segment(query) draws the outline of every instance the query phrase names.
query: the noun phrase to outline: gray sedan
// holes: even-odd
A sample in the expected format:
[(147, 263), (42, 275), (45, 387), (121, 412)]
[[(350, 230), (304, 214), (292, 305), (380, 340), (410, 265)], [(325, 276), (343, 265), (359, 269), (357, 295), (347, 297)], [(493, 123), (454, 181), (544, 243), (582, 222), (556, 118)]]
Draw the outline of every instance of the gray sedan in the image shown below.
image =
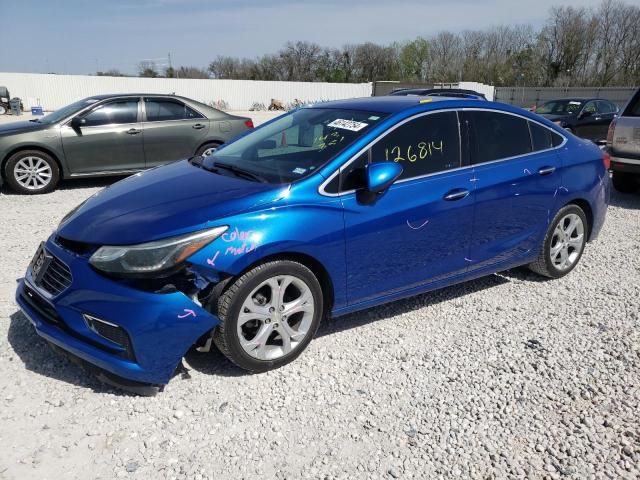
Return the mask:
[(27, 194), (45, 193), (54, 190), (60, 179), (111, 175), (124, 175), (194, 155), (207, 155), (223, 143), (253, 127), (251, 118), (234, 116), (187, 98), (171, 95), (122, 94), (93, 96), (76, 102), (39, 119), (0, 125), (0, 159), (2, 178), (14, 191)]

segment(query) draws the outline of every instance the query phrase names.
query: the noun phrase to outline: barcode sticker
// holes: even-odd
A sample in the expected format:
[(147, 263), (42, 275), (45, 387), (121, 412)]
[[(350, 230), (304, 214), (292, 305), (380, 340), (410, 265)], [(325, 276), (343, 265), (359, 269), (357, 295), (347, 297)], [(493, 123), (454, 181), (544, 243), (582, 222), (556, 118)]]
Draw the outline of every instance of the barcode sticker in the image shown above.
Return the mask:
[(368, 126), (368, 124), (351, 120), (341, 119), (337, 119), (327, 125), (328, 127), (339, 128), (357, 132)]

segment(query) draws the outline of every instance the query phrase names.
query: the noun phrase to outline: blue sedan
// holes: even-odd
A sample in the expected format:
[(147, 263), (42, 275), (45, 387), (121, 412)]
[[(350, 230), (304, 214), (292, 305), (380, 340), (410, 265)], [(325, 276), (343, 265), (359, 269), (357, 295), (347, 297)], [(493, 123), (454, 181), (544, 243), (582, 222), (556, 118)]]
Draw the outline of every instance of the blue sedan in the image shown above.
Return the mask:
[(539, 116), (511, 106), (465, 99), (401, 97), (397, 96), (326, 102), (294, 111), (245, 134), (206, 157), (198, 156), (132, 176), (99, 192), (65, 216), (56, 231), (39, 248), (17, 290), (16, 300), (39, 334), (60, 350), (94, 367), (104, 380), (132, 389), (167, 384), (186, 351), (195, 345), (205, 349), (214, 344), (238, 367), (256, 372), (277, 368), (295, 359), (306, 348), (324, 317), (335, 317), (524, 264), (545, 277), (560, 278), (576, 267), (588, 241), (595, 239), (603, 225), (609, 196), (608, 154)]

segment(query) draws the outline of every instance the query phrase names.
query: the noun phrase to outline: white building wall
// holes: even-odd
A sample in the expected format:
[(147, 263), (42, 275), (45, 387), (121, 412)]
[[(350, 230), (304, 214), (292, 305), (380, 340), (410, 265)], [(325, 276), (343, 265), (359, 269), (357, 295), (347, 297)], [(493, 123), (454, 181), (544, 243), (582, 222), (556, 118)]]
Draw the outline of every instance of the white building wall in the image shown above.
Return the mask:
[(116, 93), (157, 93), (182, 95), (207, 104), (221, 100), (225, 101), (231, 110), (248, 110), (255, 101), (268, 106), (272, 98), (277, 99), (286, 104), (298, 99), (304, 102), (308, 102), (370, 96), (372, 91), (372, 83), (355, 84), (308, 82), (293, 82), (234, 80), (188, 79), (145, 78), (131, 77), (106, 77), (75, 75), (38, 74), (20, 73), (0, 73), (0, 86), (6, 86), (12, 97), (22, 97), (25, 109), (38, 105), (43, 106), (45, 110), (54, 110), (80, 99), (94, 95)]

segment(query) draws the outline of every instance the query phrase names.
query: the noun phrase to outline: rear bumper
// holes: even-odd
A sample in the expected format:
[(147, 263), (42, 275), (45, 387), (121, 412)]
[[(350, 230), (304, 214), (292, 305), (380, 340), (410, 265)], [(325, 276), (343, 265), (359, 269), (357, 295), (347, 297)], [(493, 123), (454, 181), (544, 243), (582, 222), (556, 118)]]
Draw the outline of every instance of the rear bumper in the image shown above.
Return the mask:
[[(17, 288), (16, 301), (39, 335), (56, 346), (93, 365), (121, 378), (138, 382), (159, 385), (167, 383), (172, 376), (178, 363), (186, 352), (199, 338), (218, 324), (219, 320), (181, 293), (156, 294), (134, 289), (96, 273), (89, 265), (87, 260), (63, 249), (50, 238), (46, 244), (46, 250), (68, 266), (74, 276), (71, 285), (54, 298), (36, 285), (29, 269)], [(129, 336), (131, 352), (126, 352), (121, 346), (100, 335), (86, 323), (85, 314), (119, 326)]]
[(610, 169), (615, 172), (622, 172), (636, 174), (640, 174), (640, 159), (620, 157), (619, 156), (611, 155), (611, 162)]

